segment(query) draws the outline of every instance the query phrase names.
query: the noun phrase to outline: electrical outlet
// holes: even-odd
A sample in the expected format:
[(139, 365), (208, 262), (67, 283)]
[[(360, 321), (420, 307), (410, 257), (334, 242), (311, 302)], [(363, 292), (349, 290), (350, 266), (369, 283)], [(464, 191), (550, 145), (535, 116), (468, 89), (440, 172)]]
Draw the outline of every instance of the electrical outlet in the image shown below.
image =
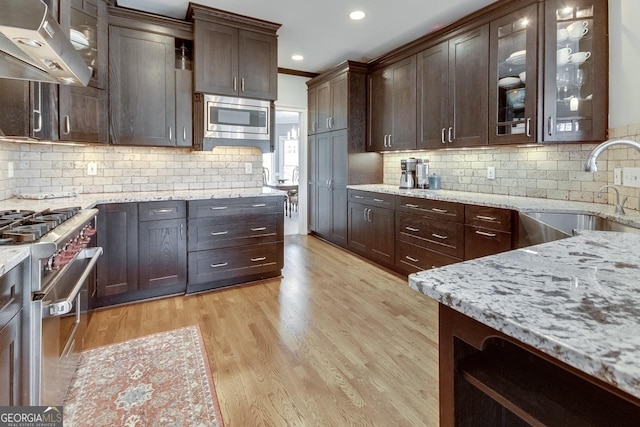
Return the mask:
[(8, 162), (7, 172), (8, 178), (10, 178), (14, 177), (14, 163), (12, 162)]
[(488, 167), (487, 168), (487, 179), (492, 180), (496, 179), (496, 174), (495, 167), (490, 166)]
[(614, 168), (614, 185), (622, 185), (622, 168)]
[(247, 174), (251, 174), (252, 172), (252, 163), (248, 162), (246, 162), (245, 165), (245, 173)]
[(93, 176), (97, 175), (97, 163), (95, 162), (89, 162), (88, 165), (87, 170), (87, 174), (91, 176)]
[(640, 187), (640, 168), (623, 168), (622, 175), (622, 185), (629, 187)]

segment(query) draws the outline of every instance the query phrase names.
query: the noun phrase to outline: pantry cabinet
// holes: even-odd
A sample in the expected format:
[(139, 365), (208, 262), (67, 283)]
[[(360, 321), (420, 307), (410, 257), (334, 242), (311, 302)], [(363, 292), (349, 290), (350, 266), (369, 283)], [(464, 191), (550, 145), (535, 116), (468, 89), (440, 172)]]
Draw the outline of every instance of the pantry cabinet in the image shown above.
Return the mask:
[(319, 85), (309, 87), (308, 92), (308, 102), (309, 106), (308, 117), (309, 134), (321, 133), (327, 131), (345, 129), (348, 125), (348, 101), (349, 99), (348, 74), (345, 72)]

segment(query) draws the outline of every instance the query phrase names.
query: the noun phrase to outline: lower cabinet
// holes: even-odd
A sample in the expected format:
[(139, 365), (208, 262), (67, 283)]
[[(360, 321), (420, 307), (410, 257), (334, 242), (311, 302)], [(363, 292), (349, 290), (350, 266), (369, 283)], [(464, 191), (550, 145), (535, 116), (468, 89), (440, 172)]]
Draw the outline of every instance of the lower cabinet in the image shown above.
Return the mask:
[(165, 295), (184, 293), (186, 285), (186, 202), (181, 201), (126, 203), (99, 205), (97, 245), (103, 247), (104, 252), (97, 264), (97, 293), (91, 305), (95, 307), (130, 302)]
[(394, 212), (393, 208), (395, 196), (359, 191), (349, 190), (348, 215), (349, 224), (348, 231), (348, 246), (354, 251), (372, 260), (388, 266), (393, 266), (395, 250), (394, 235)]
[(510, 250), (515, 247), (514, 235), (512, 232), (512, 224), (516, 222), (515, 216), (513, 211), (504, 209), (471, 205), (465, 205), (465, 237), (464, 258), (467, 260), (504, 252)]
[(280, 276), (284, 261), (284, 223), (283, 198), (268, 196), (231, 199), (198, 200), (188, 202), (189, 215), (188, 226), (189, 239), (188, 250), (188, 273), (187, 294), (226, 286)]

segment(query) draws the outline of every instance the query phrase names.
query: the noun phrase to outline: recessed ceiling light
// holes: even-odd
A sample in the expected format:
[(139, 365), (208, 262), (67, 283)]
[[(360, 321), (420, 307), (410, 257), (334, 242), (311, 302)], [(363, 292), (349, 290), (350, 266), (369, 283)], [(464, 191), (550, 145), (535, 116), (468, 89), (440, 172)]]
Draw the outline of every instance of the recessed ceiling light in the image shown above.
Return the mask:
[(301, 61), (305, 58), (301, 55), (299, 54), (296, 54), (292, 55), (291, 59), (295, 61)]
[(350, 19), (355, 20), (359, 20), (363, 19), (366, 16), (364, 12), (362, 11), (361, 11), (358, 10), (354, 11), (349, 14)]

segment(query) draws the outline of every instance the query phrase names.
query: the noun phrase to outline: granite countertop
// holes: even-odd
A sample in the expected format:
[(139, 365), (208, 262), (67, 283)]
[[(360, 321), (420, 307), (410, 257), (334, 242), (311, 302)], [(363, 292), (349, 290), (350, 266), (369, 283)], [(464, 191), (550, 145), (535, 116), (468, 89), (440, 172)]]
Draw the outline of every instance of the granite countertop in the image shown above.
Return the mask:
[(640, 228), (640, 212), (628, 209), (625, 216), (614, 214), (614, 206), (606, 204), (558, 200), (525, 197), (443, 190), (400, 189), (396, 186), (381, 184), (367, 184), (365, 185), (351, 185), (346, 187), (350, 189), (422, 198), (436, 200), (479, 205), (516, 210), (522, 212), (580, 213), (597, 215), (601, 217)]
[[(266, 187), (259, 187), (255, 188), (198, 190), (170, 191), (102, 193), (72, 195), (68, 197), (59, 197), (47, 198), (48, 195), (43, 195), (41, 199), (15, 198), (0, 201), (0, 209), (43, 210), (49, 208), (53, 209), (74, 206), (79, 206), (84, 209), (94, 207), (99, 204), (110, 203), (139, 202), (173, 200), (192, 200), (249, 197), (262, 196), (284, 196), (286, 192)], [(0, 247), (0, 275), (4, 274), (30, 256), (30, 245), (4, 246)]]
[(524, 343), (528, 344), (580, 370), (640, 398), (640, 271), (640, 234), (591, 231), (581, 231), (574, 237), (455, 264), (410, 275), (409, 280), (410, 287), (464, 314)]

